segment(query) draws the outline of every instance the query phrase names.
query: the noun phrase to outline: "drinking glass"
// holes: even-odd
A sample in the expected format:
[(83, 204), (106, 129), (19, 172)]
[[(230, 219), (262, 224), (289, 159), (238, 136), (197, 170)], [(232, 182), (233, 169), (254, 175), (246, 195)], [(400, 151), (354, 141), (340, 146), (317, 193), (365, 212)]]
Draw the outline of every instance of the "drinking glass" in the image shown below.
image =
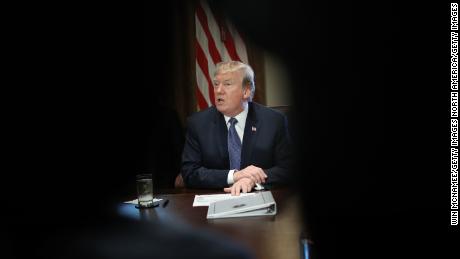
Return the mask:
[(141, 174), (136, 175), (136, 182), (138, 197), (138, 204), (139, 208), (148, 208), (153, 207), (154, 203), (153, 202), (153, 191), (152, 174), (143, 173)]

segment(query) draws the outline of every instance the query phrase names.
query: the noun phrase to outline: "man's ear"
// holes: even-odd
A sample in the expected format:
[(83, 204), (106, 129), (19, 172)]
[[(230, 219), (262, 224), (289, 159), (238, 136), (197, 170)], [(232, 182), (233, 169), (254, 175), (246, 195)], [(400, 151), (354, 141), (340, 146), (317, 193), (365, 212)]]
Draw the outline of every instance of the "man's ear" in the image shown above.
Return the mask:
[(243, 94), (244, 99), (248, 99), (250, 96), (251, 95), (251, 91), (249, 85), (248, 85), (246, 86), (245, 86)]

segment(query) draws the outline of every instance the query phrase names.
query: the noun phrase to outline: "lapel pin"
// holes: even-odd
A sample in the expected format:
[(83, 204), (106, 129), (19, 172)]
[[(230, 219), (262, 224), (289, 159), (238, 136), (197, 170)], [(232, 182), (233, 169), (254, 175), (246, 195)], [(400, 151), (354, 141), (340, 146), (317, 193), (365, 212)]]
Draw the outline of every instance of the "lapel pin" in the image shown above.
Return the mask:
[(252, 131), (255, 132), (256, 132), (257, 128), (256, 130), (256, 127), (252, 126)]

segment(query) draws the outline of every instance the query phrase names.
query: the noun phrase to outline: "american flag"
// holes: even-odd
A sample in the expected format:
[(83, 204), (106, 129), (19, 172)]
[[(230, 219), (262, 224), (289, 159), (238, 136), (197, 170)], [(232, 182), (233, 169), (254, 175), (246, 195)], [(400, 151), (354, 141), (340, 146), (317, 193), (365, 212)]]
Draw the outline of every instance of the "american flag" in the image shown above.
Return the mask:
[(210, 8), (207, 1), (200, 1), (197, 5), (195, 13), (195, 20), (196, 36), (195, 40), (196, 60), (196, 95), (199, 111), (213, 105), (214, 105), (214, 97), (212, 81), (213, 71), (215, 66), (218, 62), (236, 60), (248, 64), (246, 47), (240, 35), (229, 21), (215, 15)]

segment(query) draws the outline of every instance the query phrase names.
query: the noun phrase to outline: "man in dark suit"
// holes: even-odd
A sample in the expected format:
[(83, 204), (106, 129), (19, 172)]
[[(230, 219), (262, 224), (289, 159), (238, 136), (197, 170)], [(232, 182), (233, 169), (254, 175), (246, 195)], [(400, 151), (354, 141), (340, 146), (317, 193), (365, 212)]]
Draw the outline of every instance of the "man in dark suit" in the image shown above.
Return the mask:
[(233, 195), (239, 195), (240, 191), (245, 193), (251, 191), (256, 185), (286, 182), (292, 158), (286, 117), (281, 113), (258, 104), (251, 101), (255, 90), (254, 73), (251, 67), (238, 61), (217, 63), (213, 81), (215, 101), (215, 105), (205, 110), (192, 115), (189, 119), (185, 145), (182, 157), (182, 176), (187, 187), (198, 188), (222, 188)]

